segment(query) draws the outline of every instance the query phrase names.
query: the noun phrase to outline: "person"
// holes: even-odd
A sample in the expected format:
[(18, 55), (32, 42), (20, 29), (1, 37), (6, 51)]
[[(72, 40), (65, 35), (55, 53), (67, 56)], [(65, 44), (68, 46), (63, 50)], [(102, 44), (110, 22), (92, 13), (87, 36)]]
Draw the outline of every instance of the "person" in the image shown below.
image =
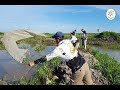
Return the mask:
[(75, 34), (76, 30), (76, 29), (72, 32), (70, 32), (70, 38), (69, 38), (75, 48), (76, 47), (78, 50), (79, 44), (80, 43), (77, 37), (76, 36), (76, 32)]
[(82, 45), (83, 45), (85, 50), (86, 50), (87, 38), (88, 38), (87, 35), (86, 31), (83, 29), (80, 30), (83, 32), (83, 38), (81, 38), (82, 40)]
[(74, 33), (75, 37), (76, 35), (76, 30), (77, 32), (76, 28), (72, 33)]
[(55, 34), (51, 37), (56, 39), (55, 40), (57, 44), (56, 48), (50, 53), (43, 57), (39, 59), (32, 61), (30, 61), (28, 65), (32, 67), (33, 66), (36, 64), (51, 60), (52, 59), (55, 57), (59, 57), (63, 58), (61, 60), (66, 63), (67, 66), (71, 69), (72, 73), (72, 77), (73, 83), (72, 81), (71, 85), (83, 85), (83, 81), (82, 81), (84, 77), (85, 82), (86, 81), (85, 83), (88, 85), (92, 85), (93, 83), (91, 76), (91, 72), (90, 72), (88, 64), (85, 60), (85, 59), (81, 57), (81, 56), (78, 52), (78, 51), (73, 45), (69, 39), (64, 39), (64, 34), (61, 32), (56, 32), (56, 34)]

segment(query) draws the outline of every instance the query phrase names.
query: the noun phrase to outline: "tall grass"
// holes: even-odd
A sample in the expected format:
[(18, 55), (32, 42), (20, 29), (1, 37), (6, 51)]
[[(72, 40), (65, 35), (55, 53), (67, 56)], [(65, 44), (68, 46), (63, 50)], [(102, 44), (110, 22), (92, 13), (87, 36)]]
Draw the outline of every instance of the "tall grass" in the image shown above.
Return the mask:
[(110, 85), (115, 85), (113, 84), (120, 85), (120, 64), (117, 62), (118, 61), (113, 58), (111, 58), (106, 54), (100, 54), (99, 51), (93, 51), (92, 53), (99, 62), (95, 67), (95, 69), (97, 69), (101, 71), (102, 71), (102, 73), (108, 80)]

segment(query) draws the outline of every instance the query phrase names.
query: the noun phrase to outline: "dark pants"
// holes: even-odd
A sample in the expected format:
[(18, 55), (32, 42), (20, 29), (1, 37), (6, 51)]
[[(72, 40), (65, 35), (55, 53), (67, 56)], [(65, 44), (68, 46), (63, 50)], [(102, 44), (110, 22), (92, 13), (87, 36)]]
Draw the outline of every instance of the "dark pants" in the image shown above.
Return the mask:
[(82, 47), (83, 45), (86, 50), (87, 39), (81, 38), (82, 42)]
[(73, 42), (73, 46), (77, 49), (78, 49), (80, 42), (80, 40), (77, 40), (74, 44)]

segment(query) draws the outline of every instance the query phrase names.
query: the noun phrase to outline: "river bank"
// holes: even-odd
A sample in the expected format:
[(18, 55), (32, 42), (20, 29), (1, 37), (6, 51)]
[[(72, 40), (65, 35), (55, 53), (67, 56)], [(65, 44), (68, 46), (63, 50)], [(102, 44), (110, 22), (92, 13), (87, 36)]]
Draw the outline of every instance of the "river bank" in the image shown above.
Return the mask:
[[(60, 58), (54, 58), (54, 60), (51, 60), (51, 61), (40, 64), (37, 66), (35, 67), (37, 67), (32, 74), (33, 74), (33, 78), (32, 76), (30, 80), (30, 78), (28, 79), (23, 78), (19, 79), (18, 80), (16, 84), (19, 85), (55, 85), (59, 84), (54, 79), (55, 74), (53, 73), (55, 69), (55, 68), (59, 66), (61, 61), (60, 62)], [(108, 66), (105, 65), (106, 67), (107, 70), (106, 71), (102, 71), (105, 69), (95, 68), (98, 67), (102, 67), (105, 62), (100, 63), (102, 64), (100, 64), (99, 66), (98, 61), (95, 56), (100, 57), (97, 59), (101, 60), (103, 58), (100, 58), (102, 56), (98, 56), (98, 53), (97, 56), (94, 52), (94, 55), (93, 55), (88, 52), (81, 52), (81, 50), (79, 51), (80, 53), (85, 59), (86, 60), (88, 61), (92, 75), (93, 81), (94, 81), (94, 85), (106, 85), (110, 84), (110, 85), (114, 83), (109, 83), (108, 80), (108, 76), (106, 75), (103, 76), (103, 73), (107, 73), (108, 75), (109, 70), (113, 70), (115, 71), (117, 69), (113, 68), (112, 68), (113, 66), (111, 68), (107, 68)], [(49, 53), (51, 51), (55, 48), (54, 46), (50, 46), (48, 47), (44, 50), (41, 53), (42, 56)], [(39, 53), (41, 52), (34, 53), (33, 54), (33, 50), (31, 54), (31, 55), (36, 58), (40, 58), (39, 57), (38, 53)], [(106, 62), (107, 63), (110, 65), (112, 65), (116, 66), (117, 65), (116, 63), (112, 64), (110, 63), (115, 61), (110, 61), (111, 62)], [(117, 77), (119, 77), (120, 74), (118, 72), (116, 76)], [(107, 59), (105, 57), (104, 60), (108, 61), (110, 60), (110, 58), (108, 58), (109, 60), (105, 60)], [(119, 80), (119, 78), (115, 78), (114, 81), (115, 79)], [(119, 68), (119, 64), (118, 66), (115, 68)], [(111, 76), (113, 79), (113, 74)], [(65, 81), (63, 84), (65, 85)], [(119, 72), (119, 70), (116, 71)], [(99, 61), (99, 63), (100, 62), (102, 61)], [(14, 66), (16, 65), (11, 65)], [(27, 75), (30, 76), (32, 75)], [(118, 84), (120, 83), (115, 83)], [(37, 54), (38, 56), (36, 56)], [(10, 67), (8, 68), (10, 69)], [(24, 68), (23, 70), (25, 70)], [(12, 70), (8, 70), (10, 71)], [(108, 69), (108, 73), (107, 71)], [(110, 71), (112, 72), (114, 71), (112, 71)], [(8, 84), (10, 84), (9, 82)], [(40, 80), (42, 81), (39, 81)]]

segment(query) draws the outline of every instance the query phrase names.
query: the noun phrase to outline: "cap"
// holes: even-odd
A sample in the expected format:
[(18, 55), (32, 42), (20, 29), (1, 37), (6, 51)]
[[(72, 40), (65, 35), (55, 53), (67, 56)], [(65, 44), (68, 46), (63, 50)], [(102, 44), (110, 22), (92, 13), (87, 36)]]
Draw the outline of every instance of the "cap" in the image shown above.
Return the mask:
[(70, 34), (75, 35), (75, 32), (71, 32)]
[(64, 34), (61, 32), (55, 32), (57, 33), (53, 35), (52, 38), (59, 39), (64, 39)]

